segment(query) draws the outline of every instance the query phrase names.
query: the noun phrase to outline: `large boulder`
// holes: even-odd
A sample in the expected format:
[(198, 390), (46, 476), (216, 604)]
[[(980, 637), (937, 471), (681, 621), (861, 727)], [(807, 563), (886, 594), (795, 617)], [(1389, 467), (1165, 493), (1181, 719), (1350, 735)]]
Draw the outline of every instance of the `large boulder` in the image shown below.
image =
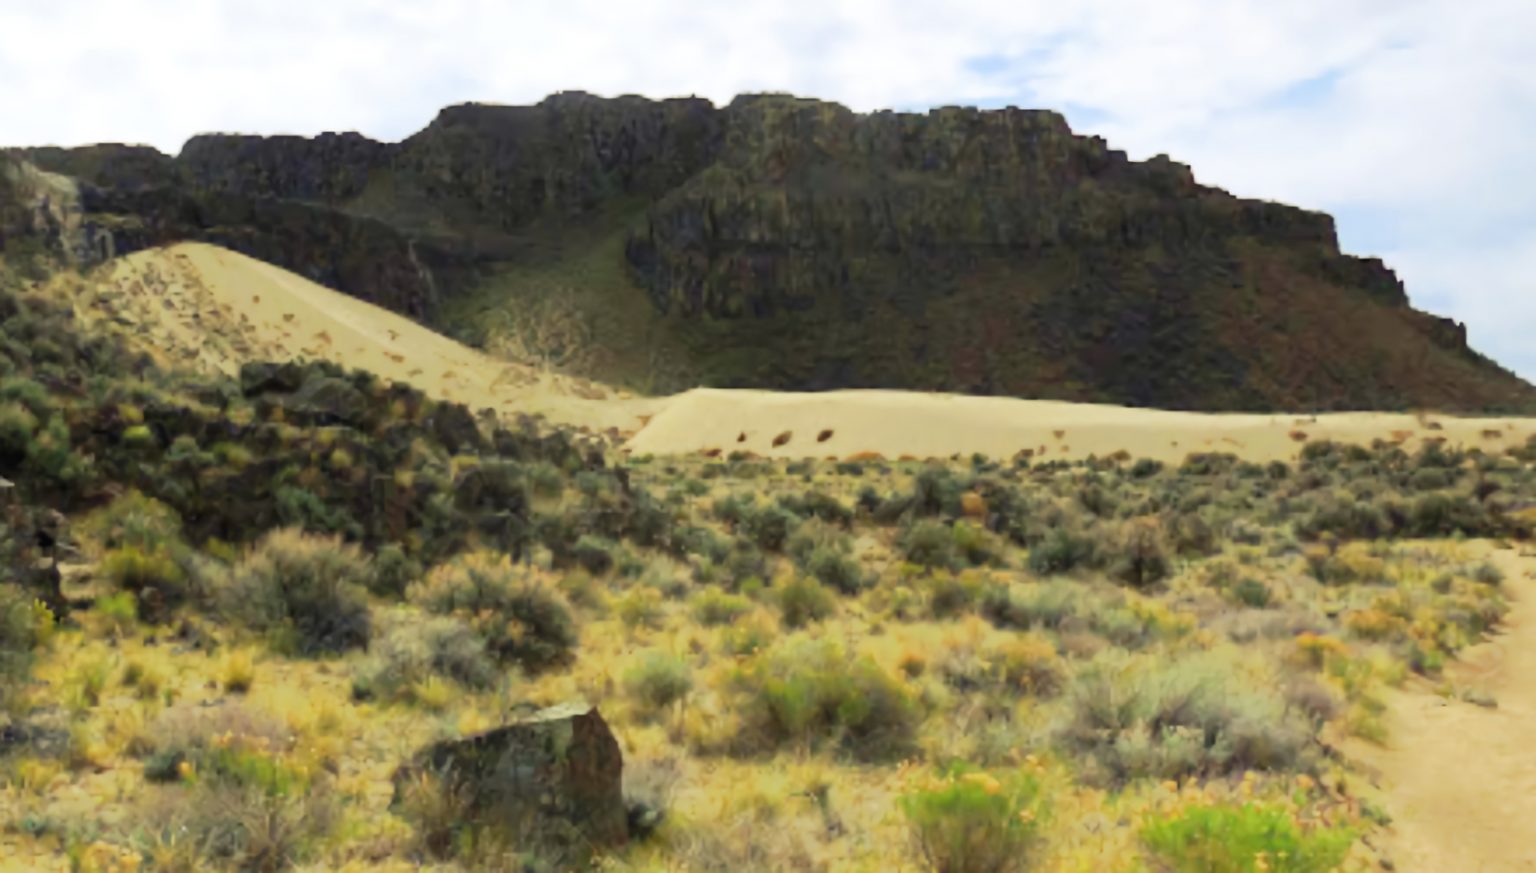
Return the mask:
[(425, 773), (435, 775), (447, 786), (465, 793), (471, 818), (476, 824), (497, 829), (556, 851), (621, 845), (629, 839), (626, 809), (622, 794), (622, 756), (619, 745), (596, 708), (586, 703), (571, 703), (542, 710), (509, 725), (459, 740), (440, 742), (426, 748), (395, 773), (395, 802), (400, 802), (408, 785)]

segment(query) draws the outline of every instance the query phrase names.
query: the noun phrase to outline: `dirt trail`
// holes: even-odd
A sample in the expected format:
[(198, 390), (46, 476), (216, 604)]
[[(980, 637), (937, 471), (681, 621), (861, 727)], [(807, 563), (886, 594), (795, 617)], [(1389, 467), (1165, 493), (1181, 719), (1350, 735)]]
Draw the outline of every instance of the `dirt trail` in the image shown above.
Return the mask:
[(1457, 663), (1447, 668), (1447, 677), (1455, 689), (1489, 693), (1498, 705), (1489, 709), (1453, 698), (1441, 698), (1426, 686), (1397, 692), (1391, 699), (1389, 749), (1356, 744), (1349, 750), (1357, 760), (1376, 770), (1394, 823), (1382, 842), (1385, 853), (1402, 873), (1499, 873), (1536, 871), (1536, 556), (1522, 556), (1511, 550), (1490, 550), (1490, 558), (1504, 571), (1512, 608), (1500, 632), (1489, 641), (1467, 650)]

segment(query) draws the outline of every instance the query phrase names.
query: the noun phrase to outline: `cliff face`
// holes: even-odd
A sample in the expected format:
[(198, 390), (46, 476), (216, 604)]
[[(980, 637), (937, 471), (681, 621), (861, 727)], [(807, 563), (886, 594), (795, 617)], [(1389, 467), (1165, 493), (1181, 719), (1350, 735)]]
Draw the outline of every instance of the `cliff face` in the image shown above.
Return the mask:
[(702, 100), (603, 99), (569, 92), (528, 107), (465, 105), (446, 108), (421, 132), (399, 143), (379, 143), (351, 133), (301, 137), (198, 136), (175, 158), (136, 148), (28, 149), (17, 153), (44, 168), (80, 178), (83, 209), (112, 227), (116, 252), (186, 237), (221, 243), (410, 315), (484, 337), (528, 313), (552, 310), (596, 348), (583, 375), (666, 389), (697, 383), (784, 388), (904, 387), (1205, 409), (1352, 408), (1536, 409), (1536, 391), (1469, 349), (1461, 325), (1411, 310), (1402, 284), (1385, 264), (1341, 253), (1330, 216), (1200, 186), (1189, 168), (1162, 157), (1135, 163), (1097, 138), (1076, 136), (1056, 112), (946, 108), (923, 114), (857, 114), (835, 104), (776, 95), (744, 96), (719, 109)]

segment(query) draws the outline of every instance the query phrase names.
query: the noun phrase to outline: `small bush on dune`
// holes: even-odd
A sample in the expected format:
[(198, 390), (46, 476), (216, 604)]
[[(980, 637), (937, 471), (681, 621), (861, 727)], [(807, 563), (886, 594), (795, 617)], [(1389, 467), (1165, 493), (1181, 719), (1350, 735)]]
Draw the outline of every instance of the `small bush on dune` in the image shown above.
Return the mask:
[(443, 677), (471, 690), (483, 690), (492, 686), (500, 673), (487, 652), (484, 641), (462, 621), (446, 616), (434, 616), (422, 620), (398, 622), (370, 647), (370, 656), (354, 680), (354, 697), (361, 699), (380, 699), (394, 701), (412, 701), (432, 677)]
[(905, 687), (869, 659), (852, 658), (836, 643), (794, 635), (756, 658), (733, 679), (747, 731), (742, 738), (745, 749), (756, 750), (792, 743), (814, 746), (829, 743), (860, 759), (881, 759), (905, 753), (912, 745), (918, 719), (917, 709)]
[(1154, 858), (1169, 870), (1208, 873), (1324, 873), (1338, 869), (1346, 858), (1357, 834), (1345, 827), (1300, 827), (1285, 809), (1256, 804), (1239, 806), (1219, 805), (1197, 806), (1152, 820), (1141, 829), (1141, 838)]
[(532, 673), (570, 662), (579, 636), (568, 604), (558, 590), (527, 569), (515, 566), (507, 555), (485, 552), (463, 555), (432, 570), (425, 579), (407, 589), (407, 600), (430, 612), (457, 617), (480, 634), (494, 658), (505, 664), (515, 664)]
[(1034, 865), (1033, 855), (1045, 806), (1038, 778), (1030, 774), (1005, 774), (1002, 778), (962, 766), (951, 767), (944, 775), (904, 795), (899, 801), (917, 850), (929, 869), (946, 873), (1009, 873), (1028, 870)]
[(366, 645), (370, 635), (371, 621), (365, 592), (374, 578), (370, 559), (355, 546), (342, 543), (339, 538), (310, 535), (294, 528), (276, 530), (263, 537), (234, 569), (220, 599), (224, 612), (252, 629), (274, 634), (282, 645), (305, 655), (334, 653)]

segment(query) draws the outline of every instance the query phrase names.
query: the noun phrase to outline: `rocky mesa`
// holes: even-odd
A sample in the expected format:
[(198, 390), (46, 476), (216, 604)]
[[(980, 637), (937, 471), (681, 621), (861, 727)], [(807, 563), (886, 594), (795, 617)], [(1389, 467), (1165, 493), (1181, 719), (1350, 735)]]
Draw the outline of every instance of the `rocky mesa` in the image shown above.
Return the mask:
[(1190, 168), (1163, 156), (1138, 163), (1098, 138), (1076, 135), (1054, 111), (945, 107), (925, 113), (856, 113), (834, 103), (779, 95), (745, 95), (720, 108), (700, 99), (656, 100), (563, 93), (532, 106), (464, 105), (446, 108), (420, 132), (398, 143), (380, 143), (351, 132), (314, 137), (201, 135), (174, 157), (130, 146), (13, 149), (12, 159), (77, 181), (82, 222), (106, 230), (97, 255), (192, 238), (227, 246), (468, 339), (564, 363), (578, 375), (660, 392), (698, 385), (786, 389), (899, 388), (1201, 410), (1445, 409), (1459, 411), (1523, 411), (1536, 408), (1536, 390), (1468, 347), (1462, 325), (1412, 309), (1401, 280), (1381, 261), (1341, 253), (1330, 216), (1201, 186)]

